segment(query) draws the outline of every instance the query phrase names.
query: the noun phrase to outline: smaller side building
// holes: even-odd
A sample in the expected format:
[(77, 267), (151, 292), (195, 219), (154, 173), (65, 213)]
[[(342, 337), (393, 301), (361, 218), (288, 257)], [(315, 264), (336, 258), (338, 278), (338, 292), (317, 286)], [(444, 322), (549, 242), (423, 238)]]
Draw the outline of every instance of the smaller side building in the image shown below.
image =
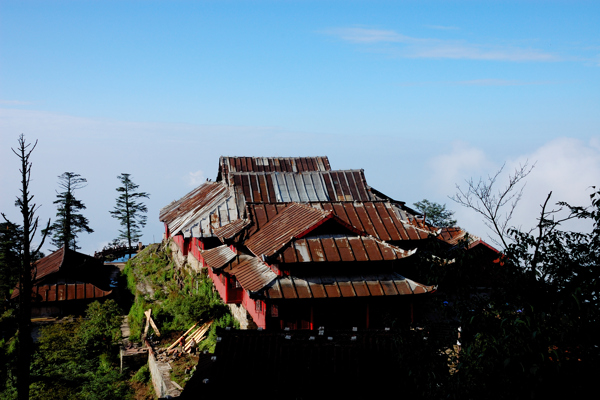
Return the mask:
[[(47, 256), (35, 262), (33, 270), (32, 311), (32, 318), (45, 317), (59, 317), (67, 315), (76, 315), (83, 314), (88, 304), (96, 300), (110, 297), (113, 293), (111, 286), (111, 277), (114, 272), (114, 267), (104, 265), (103, 261), (95, 258), (63, 247)], [(18, 288), (12, 292), (11, 300), (15, 299), (21, 294)]]

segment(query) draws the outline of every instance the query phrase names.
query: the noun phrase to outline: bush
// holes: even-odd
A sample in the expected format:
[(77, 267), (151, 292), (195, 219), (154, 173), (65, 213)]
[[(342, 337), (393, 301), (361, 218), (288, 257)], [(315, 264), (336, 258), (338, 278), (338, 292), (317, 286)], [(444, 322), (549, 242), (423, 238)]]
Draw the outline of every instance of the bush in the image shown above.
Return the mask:
[(132, 381), (141, 383), (145, 383), (149, 382), (150, 378), (150, 374), (149, 365), (145, 364), (135, 373), (131, 379)]

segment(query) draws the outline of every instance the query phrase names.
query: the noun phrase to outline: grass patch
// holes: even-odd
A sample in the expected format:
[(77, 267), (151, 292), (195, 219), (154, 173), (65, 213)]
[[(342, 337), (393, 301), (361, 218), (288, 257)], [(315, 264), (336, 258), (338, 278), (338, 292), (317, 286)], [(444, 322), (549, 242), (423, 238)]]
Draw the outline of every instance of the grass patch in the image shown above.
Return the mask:
[(129, 311), (130, 341), (139, 341), (143, 332), (145, 321), (144, 311), (152, 307), (152, 317), (159, 328), (162, 336), (175, 332), (181, 332), (186, 330), (198, 321), (215, 320), (206, 339), (199, 345), (200, 349), (213, 351), (216, 344), (216, 336), (214, 332), (217, 326), (222, 327), (240, 327), (231, 314), (228, 308), (213, 289), (212, 281), (206, 275), (183, 271), (177, 268), (171, 258), (171, 252), (168, 245), (153, 244), (147, 247), (135, 257), (127, 262), (123, 272), (127, 278), (127, 285), (130, 291), (135, 294), (135, 300)]

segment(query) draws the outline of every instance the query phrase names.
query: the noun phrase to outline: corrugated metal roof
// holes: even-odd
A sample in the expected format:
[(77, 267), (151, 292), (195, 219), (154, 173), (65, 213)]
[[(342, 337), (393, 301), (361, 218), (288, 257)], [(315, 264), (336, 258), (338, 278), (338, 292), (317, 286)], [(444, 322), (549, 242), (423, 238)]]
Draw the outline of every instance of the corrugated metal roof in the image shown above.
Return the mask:
[(64, 259), (65, 253), (64, 247), (35, 262), (34, 265), (36, 268), (35, 276), (35, 280), (39, 280), (51, 274), (55, 273), (59, 271)]
[(293, 172), (316, 171), (329, 171), (331, 168), (327, 157), (227, 157), (221, 156), (219, 162), (219, 169), (217, 181), (228, 179), (229, 173), (234, 172)]
[(368, 202), (345, 202), (315, 203), (310, 205), (316, 206), (328, 211), (331, 211), (338, 217), (347, 223), (373, 236), (385, 241), (418, 240), (427, 239), (433, 231), (420, 227), (415, 224), (415, 218), (397, 205), (388, 201), (372, 201)]
[(498, 250), (484, 241), (479, 237), (470, 234), (462, 229), (458, 227), (447, 227), (440, 229), (440, 233), (437, 238), (451, 245), (456, 246), (460, 242), (466, 240), (468, 244), (468, 248), (471, 249), (475, 247), (480, 245), (488, 248), (491, 252), (501, 254)]
[(213, 230), (214, 235), (218, 237), (222, 242), (226, 240), (234, 238), (236, 236), (252, 223), (249, 219), (239, 219), (219, 228)]
[(219, 182), (206, 182), (180, 199), (161, 209), (159, 219), (167, 225), (172, 236), (181, 232), (187, 237), (210, 237), (214, 235), (213, 231), (240, 218), (234, 193), (224, 184)]
[(468, 235), (468, 233), (462, 229), (458, 227), (447, 227), (441, 229), (440, 233), (437, 238), (447, 243), (452, 245), (456, 245), (463, 240), (468, 239), (469, 245), (482, 239), (472, 235)]
[(353, 297), (408, 295), (430, 293), (436, 290), (436, 286), (427, 286), (413, 281), (395, 272), (386, 273), (335, 275), (299, 276), (292, 276), (280, 277), (264, 292), (266, 297), (272, 299), (296, 299)]
[[(418, 240), (427, 239), (430, 234), (436, 234), (438, 230), (420, 226), (418, 221), (395, 204), (388, 201), (375, 201), (373, 202), (320, 202), (308, 203), (313, 207), (331, 212), (342, 221), (365, 233), (385, 241)], [(255, 233), (287, 207), (287, 203), (249, 203), (248, 208), (249, 216), (255, 224), (249, 229), (249, 236)]]
[(224, 271), (236, 277), (237, 280), (244, 289), (252, 292), (256, 292), (263, 288), (272, 282), (277, 276), (268, 265), (264, 264), (259, 258), (245, 255), (241, 255), (238, 259), (233, 261), (230, 265), (223, 269)]
[(269, 256), (273, 255), (292, 240), (300, 237), (333, 217), (333, 213), (316, 209), (309, 206), (296, 203), (291, 203), (260, 230), (246, 241), (245, 245), (253, 254), (259, 257), (263, 255)]
[(341, 261), (345, 262), (362, 261), (388, 261), (402, 259), (414, 254), (417, 250), (406, 251), (386, 243), (373, 237), (367, 236), (327, 235), (322, 235), (318, 237), (307, 237), (295, 240), (278, 256), (278, 261), (282, 263), (313, 262), (336, 262)]
[(261, 173), (254, 172), (230, 173), (230, 179), (229, 183), (235, 187), (236, 194), (247, 202), (303, 202), (326, 201), (370, 201), (379, 199), (370, 189), (366, 182), (363, 170), (346, 170), (344, 171), (315, 171), (296, 173), (283, 172)]
[[(111, 291), (103, 291), (90, 283), (83, 283), (82, 281), (89, 282), (88, 279), (91, 279), (97, 283), (102, 280), (102, 276), (105, 272), (99, 270), (103, 267), (103, 262), (90, 256), (71, 250), (67, 250), (63, 247), (44, 257), (34, 263), (35, 267), (32, 272), (34, 294), (39, 288), (50, 287), (54, 287), (58, 284), (62, 289), (59, 290), (79, 291), (83, 289), (79, 286), (87, 284), (107, 294), (95, 296), (102, 297), (111, 293)], [(17, 287), (12, 293), (11, 298), (16, 298), (19, 294), (19, 290)], [(69, 299), (76, 297), (75, 293), (73, 296), (69, 295)], [(76, 298), (85, 298), (78, 295)], [(48, 284), (49, 281), (54, 283)], [(59, 282), (55, 282), (58, 278)]]
[(201, 252), (202, 257), (208, 266), (214, 268), (220, 268), (233, 259), (237, 256), (236, 252), (232, 251), (227, 245), (223, 245), (212, 249)]

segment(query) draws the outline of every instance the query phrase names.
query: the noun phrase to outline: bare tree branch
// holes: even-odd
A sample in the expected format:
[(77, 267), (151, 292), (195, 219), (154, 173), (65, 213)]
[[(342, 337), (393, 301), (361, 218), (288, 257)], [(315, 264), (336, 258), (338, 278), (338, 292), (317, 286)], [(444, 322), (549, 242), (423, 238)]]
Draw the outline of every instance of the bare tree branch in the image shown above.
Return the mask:
[(497, 181), (505, 167), (505, 164), (493, 175), (491, 175), (486, 179), (481, 178), (476, 182), (471, 178), (465, 181), (467, 186), (463, 189), (457, 183), (456, 187), (457, 191), (455, 195), (449, 198), (463, 206), (473, 210), (481, 215), (485, 224), (498, 238), (491, 237), (492, 241), (506, 249), (508, 247), (507, 238), (507, 231), (515, 209), (522, 196), (524, 186), (518, 187), (521, 181), (526, 178), (535, 166), (535, 164), (531, 165), (526, 161), (525, 163), (516, 168), (513, 174), (509, 175), (508, 184), (504, 187), (496, 190)]

